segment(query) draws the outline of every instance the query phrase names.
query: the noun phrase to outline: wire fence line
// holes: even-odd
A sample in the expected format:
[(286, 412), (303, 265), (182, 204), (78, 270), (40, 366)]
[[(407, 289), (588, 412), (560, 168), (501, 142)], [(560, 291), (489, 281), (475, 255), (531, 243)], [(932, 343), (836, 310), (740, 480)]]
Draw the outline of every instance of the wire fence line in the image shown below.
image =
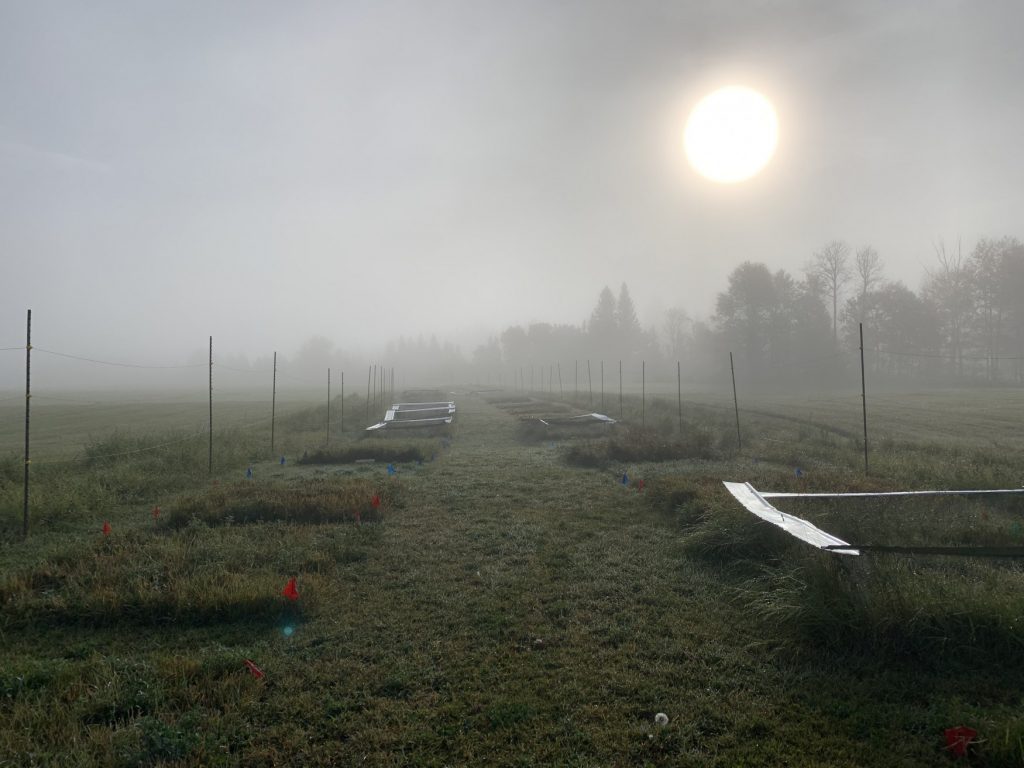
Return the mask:
[(33, 351), (60, 357), (82, 361), (105, 366), (131, 368), (146, 369), (174, 369), (197, 368), (206, 368), (208, 363), (190, 364), (158, 365), (140, 364), (108, 361), (56, 351), (34, 346)]
[(951, 361), (965, 360), (976, 361), (1024, 361), (1024, 356), (988, 356), (962, 355), (935, 353), (923, 353), (903, 351), (877, 350), (872, 350), (872, 353), (876, 352), (882, 354), (904, 357), (909, 357), (927, 359), (939, 359)]
[[(88, 450), (89, 446), (85, 445), (75, 446), (71, 449), (77, 452), (74, 456), (58, 459), (31, 460), (32, 466), (41, 465), (72, 464), (87, 460), (110, 458), (140, 454), (188, 442), (195, 439), (208, 436), (209, 432), (207, 427), (179, 438), (162, 442), (149, 446), (110, 453), (82, 455)], [(231, 423), (215, 430), (215, 434), (223, 436), (238, 431), (243, 431), (268, 426), (272, 420), (270, 416), (266, 416), (238, 423)], [(308, 408), (302, 407), (277, 415), (277, 419), (288, 419), (300, 414)]]

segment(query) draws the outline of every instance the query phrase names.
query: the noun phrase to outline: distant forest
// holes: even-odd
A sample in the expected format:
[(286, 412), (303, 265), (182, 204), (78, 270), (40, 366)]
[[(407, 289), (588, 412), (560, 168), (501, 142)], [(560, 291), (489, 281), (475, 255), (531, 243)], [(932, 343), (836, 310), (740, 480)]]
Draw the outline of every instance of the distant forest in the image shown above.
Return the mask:
[(607, 287), (602, 290), (588, 321), (580, 325), (539, 323), (509, 327), (473, 352), (471, 366), (477, 376), (509, 385), (528, 377), (524, 369), (542, 377), (554, 363), (561, 366), (567, 389), (584, 361), (616, 367), (620, 359), (634, 381), (642, 361), (663, 380), (679, 360), (688, 381), (718, 379), (731, 351), (744, 381), (761, 386), (834, 386), (852, 383), (851, 372), (859, 367), (859, 327), (863, 324), (866, 369), (875, 381), (920, 379), (951, 384), (1024, 384), (1024, 245), (1017, 238), (981, 239), (968, 254), (939, 242), (918, 294), (900, 282), (886, 280), (884, 262), (872, 246), (854, 250), (838, 239), (820, 247), (799, 277), (758, 262), (743, 262), (730, 274), (726, 288), (717, 296), (714, 315), (706, 321), (693, 319), (684, 309), (669, 310), (658, 328), (642, 328), (627, 285), (620, 285), (617, 295)]

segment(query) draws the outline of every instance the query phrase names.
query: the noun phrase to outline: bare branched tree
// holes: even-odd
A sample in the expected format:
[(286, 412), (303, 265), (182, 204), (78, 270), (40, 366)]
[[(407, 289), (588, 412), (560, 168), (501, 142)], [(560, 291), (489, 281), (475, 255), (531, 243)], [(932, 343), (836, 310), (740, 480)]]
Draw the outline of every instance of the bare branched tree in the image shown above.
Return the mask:
[(838, 306), (843, 289), (851, 277), (851, 273), (848, 261), (849, 253), (849, 246), (843, 241), (835, 240), (830, 242), (814, 253), (814, 262), (811, 268), (811, 273), (820, 280), (832, 301), (833, 341), (836, 342), (838, 337), (837, 330)]
[(855, 258), (855, 268), (860, 284), (860, 293), (862, 300), (868, 295), (876, 284), (880, 281), (883, 269), (879, 255), (876, 249), (871, 246), (865, 246), (857, 251)]
[(939, 268), (926, 270), (928, 276), (923, 291), (924, 296), (934, 307), (940, 321), (940, 330), (957, 374), (963, 375), (964, 332), (972, 306), (972, 279), (970, 266), (963, 256), (961, 243), (958, 238), (955, 251), (947, 248), (942, 240), (933, 245)]

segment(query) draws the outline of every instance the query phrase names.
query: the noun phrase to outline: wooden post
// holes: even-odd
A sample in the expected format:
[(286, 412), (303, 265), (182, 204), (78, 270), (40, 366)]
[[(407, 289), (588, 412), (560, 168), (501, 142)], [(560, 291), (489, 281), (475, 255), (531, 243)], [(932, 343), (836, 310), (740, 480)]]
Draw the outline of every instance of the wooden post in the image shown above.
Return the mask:
[(578, 360), (575, 361), (574, 386), (574, 402), (579, 400), (579, 396), (578, 387), (579, 365)]
[(370, 402), (370, 379), (372, 370), (372, 366), (368, 366), (367, 388), (366, 401), (366, 421), (369, 422)]
[(589, 402), (589, 406), (592, 410), (593, 404), (593, 393), (592, 380), (590, 360), (588, 358), (587, 365), (588, 380)]
[(681, 369), (680, 362), (677, 360), (677, 393), (678, 415), (679, 429), (681, 435), (683, 431), (681, 403)]
[(213, 436), (213, 403), (212, 396), (213, 390), (212, 361), (212, 335), (209, 338), (209, 433), (208, 456), (208, 473), (212, 474)]
[(326, 442), (325, 444), (329, 446), (330, 434), (330, 406), (331, 400), (330, 396), (331, 382), (331, 369), (327, 368), (327, 402), (326, 425)]
[(737, 447), (740, 451), (742, 446), (741, 441), (740, 424), (738, 410), (738, 401), (736, 388), (733, 355), (730, 351), (730, 365), (734, 398), (734, 405), (736, 422), (737, 438)]
[(619, 390), (620, 418), (620, 422), (623, 418), (623, 387), (622, 366), (622, 362), (620, 359), (619, 364), (619, 380), (620, 386)]
[(869, 470), (868, 459), (868, 436), (867, 431), (866, 398), (865, 374), (864, 357), (863, 324), (859, 322), (860, 350), (861, 376), (862, 382), (862, 405), (863, 421), (864, 443), (864, 469), (866, 476)]
[(560, 400), (564, 400), (564, 392), (562, 382), (561, 372), (560, 367), (560, 362), (557, 365), (558, 378), (560, 391)]
[(600, 370), (601, 392), (601, 406), (602, 414), (605, 410), (604, 383), (604, 370), (603, 359), (600, 363)]
[(23, 512), (23, 536), (27, 538), (29, 531), (30, 466), (30, 412), (31, 390), (31, 308), (27, 312), (26, 351), (26, 383), (25, 406), (25, 434), (24, 467)]
[(271, 432), (271, 454), (273, 457), (275, 442), (275, 428), (276, 406), (276, 386), (277, 354), (275, 350), (273, 357), (273, 373), (272, 396), (272, 409)]
[(341, 403), (340, 426), (340, 430), (343, 434), (344, 430), (344, 414), (345, 410), (344, 408), (345, 402), (344, 379), (344, 371), (341, 371)]
[(373, 387), (372, 391), (373, 397), (373, 404), (375, 411), (377, 408), (377, 399), (378, 381), (377, 366), (375, 363), (373, 366)]
[(646, 398), (645, 373), (645, 361), (642, 361), (642, 428), (645, 428), (645, 402)]

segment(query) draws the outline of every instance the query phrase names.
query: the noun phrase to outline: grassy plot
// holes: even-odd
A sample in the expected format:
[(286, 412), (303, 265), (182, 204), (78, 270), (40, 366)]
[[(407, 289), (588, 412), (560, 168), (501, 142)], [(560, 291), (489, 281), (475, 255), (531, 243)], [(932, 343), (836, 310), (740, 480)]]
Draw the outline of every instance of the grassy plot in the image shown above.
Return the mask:
[[(1024, 725), (1019, 709), (1024, 667), (1017, 659), (1024, 603), (1016, 564), (881, 556), (842, 560), (806, 547), (741, 509), (719, 482), (746, 479), (765, 489), (886, 489), (917, 475), (933, 479), (957, 464), (952, 447), (903, 448), (864, 481), (855, 444), (800, 441), (767, 429), (739, 456), (721, 445), (703, 459), (612, 458), (594, 467), (569, 466), (564, 456), (579, 440), (522, 442), (515, 418), (478, 399), (459, 400), (460, 429), (434, 463), (401, 463), (392, 478), (379, 463), (355, 467), (258, 464), (252, 481), (235, 484), (250, 459), (245, 450), (217, 478), (167, 490), (160, 521), (134, 497), (106, 508), (113, 531), (105, 538), (93, 520), (69, 524), (55, 511), (25, 543), (7, 535), (0, 551), (0, 720), (0, 753), (21, 765), (751, 765), (941, 765), (946, 759), (942, 729), (965, 723), (983, 737), (972, 763), (1019, 765)], [(920, 536), (921, 523), (945, 515), (941, 538), (1011, 534), (1016, 507), (955, 506), (800, 509), (829, 530)], [(983, 484), (1008, 478), (1021, 459), (1020, 446), (1001, 456), (961, 452), (960, 477)], [(373, 488), (386, 502), (380, 523), (354, 526), (344, 512)], [(683, 422), (718, 435), (720, 419), (694, 404)], [(642, 493), (619, 483), (622, 473), (648, 481)], [(301, 597), (291, 602), (280, 591), (295, 576)], [(75, 466), (75, 478), (117, 468)], [(243, 665), (248, 658), (266, 674), (258, 680)], [(655, 726), (658, 711), (669, 715), (668, 726)], [(243, 525), (237, 509), (257, 510)], [(307, 519), (294, 510), (320, 510)]]
[(279, 521), (289, 523), (325, 523), (379, 521), (386, 510), (394, 506), (397, 495), (396, 486), (360, 478), (340, 482), (325, 478), (295, 483), (256, 484), (242, 481), (178, 498), (168, 510), (167, 520), (170, 525), (179, 528), (189, 525), (196, 520), (211, 526)]

